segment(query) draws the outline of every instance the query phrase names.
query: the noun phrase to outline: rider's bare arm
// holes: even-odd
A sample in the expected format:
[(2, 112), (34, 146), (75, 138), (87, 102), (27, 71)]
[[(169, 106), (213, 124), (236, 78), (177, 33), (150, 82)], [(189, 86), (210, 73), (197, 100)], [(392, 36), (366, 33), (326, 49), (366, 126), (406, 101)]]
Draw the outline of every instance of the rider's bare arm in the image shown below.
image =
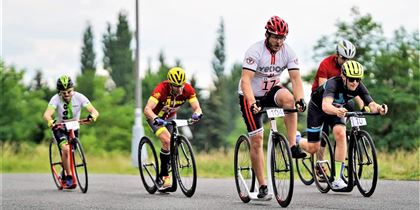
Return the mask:
[(388, 108), (385, 104), (383, 108), (382, 105), (377, 104), (377, 103), (373, 101), (368, 105), (372, 113), (380, 113), (381, 115), (385, 115), (387, 113), (388, 109)]
[(256, 73), (252, 71), (247, 69), (243, 69), (242, 72), (241, 81), (240, 85), (244, 95), (250, 106), (256, 102), (253, 91), (251, 85), (251, 81), (255, 74)]
[(50, 107), (48, 107), (44, 113), (43, 117), (45, 121), (46, 121), (49, 127), (51, 127), (53, 125), (54, 121), (52, 117), (55, 111), (56, 110)]
[(326, 113), (330, 115), (336, 115), (340, 117), (344, 117), (344, 116), (347, 111), (345, 108), (338, 108), (333, 105), (333, 97), (332, 97), (326, 96), (328, 97), (324, 97), (322, 101), (322, 110)]
[(289, 72), (289, 76), (292, 84), (293, 94), (295, 98), (296, 101), (300, 99), (303, 99), (304, 97), (303, 87), (301, 78), (300, 73), (301, 72), (297, 69), (295, 69), (287, 71)]
[(151, 120), (156, 119), (154, 118), (158, 117), (153, 111), (154, 107), (155, 108), (157, 104), (157, 99), (156, 99), (152, 97), (150, 97), (144, 109), (144, 113), (147, 118)]
[(96, 120), (96, 119), (99, 115), (99, 113), (92, 104), (89, 103), (86, 107), (86, 108), (92, 117), (93, 117), (94, 121)]
[(198, 100), (194, 100), (190, 101), (190, 104), (193, 111), (193, 113), (195, 113), (199, 115), (202, 114), (202, 111)]

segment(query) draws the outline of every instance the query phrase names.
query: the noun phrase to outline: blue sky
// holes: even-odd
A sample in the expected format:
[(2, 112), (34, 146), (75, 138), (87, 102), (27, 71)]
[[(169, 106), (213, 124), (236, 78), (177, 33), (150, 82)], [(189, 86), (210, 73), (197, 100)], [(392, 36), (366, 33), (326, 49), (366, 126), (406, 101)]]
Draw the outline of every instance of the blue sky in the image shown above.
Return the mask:
[[(286, 41), (294, 48), (300, 60), (302, 74), (306, 74), (311, 69), (317, 67), (318, 63), (312, 60), (312, 48), (321, 36), (332, 34), (336, 29), (334, 24), (339, 20), (351, 21), (350, 8), (357, 5), (362, 14), (370, 13), (376, 21), (382, 24), (385, 34), (391, 37), (394, 30), (402, 25), (411, 32), (419, 27), (419, 0), (394, 1), (372, 0), (302, 0), (286, 1), (272, 0), (252, 1), (248, 0), (236, 1), (227, 1), (217, 0), (207, 1), (185, 0), (140, 0), (141, 71), (145, 69), (149, 61), (156, 68), (158, 54), (162, 49), (165, 53), (168, 64), (173, 64), (176, 58), (181, 59), (188, 74), (197, 73), (200, 87), (208, 87), (212, 69), (211, 64), (220, 18), (223, 17), (225, 22), (227, 62), (225, 67), (229, 70), (235, 62), (241, 62), (245, 52), (250, 45), (264, 38), (264, 26), (269, 17), (276, 14), (289, 23), (290, 32)], [(82, 35), (88, 21), (92, 22), (97, 56), (97, 64), (101, 66), (102, 54), (102, 36), (106, 29), (106, 22), (116, 25), (118, 12), (123, 10), (127, 12), (131, 29), (135, 30), (135, 0), (81, 0), (67, 1), (45, 0), (1, 0), (1, 56), (8, 65), (13, 64), (20, 69), (27, 69), (27, 78), (32, 77), (36, 69), (42, 69), (47, 80), (52, 84), (60, 74), (77, 75), (80, 71), (80, 54), (82, 43)]]

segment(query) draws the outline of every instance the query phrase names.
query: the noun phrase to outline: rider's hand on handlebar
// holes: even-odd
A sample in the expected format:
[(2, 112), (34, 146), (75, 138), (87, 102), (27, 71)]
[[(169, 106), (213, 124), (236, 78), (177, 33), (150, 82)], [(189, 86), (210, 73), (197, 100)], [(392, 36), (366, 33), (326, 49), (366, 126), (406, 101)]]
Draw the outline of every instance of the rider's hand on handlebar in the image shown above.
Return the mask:
[(56, 120), (50, 119), (52, 120), (49, 120), (47, 124), (49, 128), (53, 128), (55, 126)]
[(250, 111), (254, 113), (255, 114), (261, 111), (262, 108), (261, 107), (258, 102), (253, 102), (255, 103), (252, 103), (250, 107)]
[(336, 115), (341, 118), (345, 117), (347, 111), (348, 110), (342, 107), (341, 108), (337, 108), (337, 110)]
[(203, 114), (201, 113), (193, 113), (191, 117), (191, 118), (193, 122), (197, 122), (202, 118)]
[(86, 119), (92, 122), (95, 122), (96, 121), (96, 117), (94, 117), (90, 114), (89, 114)]
[(301, 112), (304, 112), (306, 109), (307, 105), (304, 99), (302, 98), (297, 101), (295, 103), (296, 108)]
[(155, 119), (154, 117), (153, 124), (156, 125), (162, 125), (166, 122), (164, 120), (158, 117), (156, 117)]
[(388, 108), (386, 104), (382, 104), (382, 105), (377, 107), (377, 111), (382, 115), (384, 115), (388, 112)]

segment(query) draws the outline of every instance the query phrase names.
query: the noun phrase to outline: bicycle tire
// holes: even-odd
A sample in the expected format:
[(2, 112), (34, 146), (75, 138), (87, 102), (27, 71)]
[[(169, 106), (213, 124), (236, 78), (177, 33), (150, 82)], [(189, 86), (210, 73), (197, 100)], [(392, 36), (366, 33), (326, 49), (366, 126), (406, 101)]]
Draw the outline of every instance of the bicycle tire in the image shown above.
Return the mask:
[[(354, 158), (354, 154), (353, 150), (355, 150), (356, 145), (355, 141), (357, 141), (353, 138), (355, 138), (354, 134), (351, 134), (348, 148), (347, 155), (347, 164), (345, 161), (345, 168), (343, 172), (343, 177), (344, 177), (348, 180), (343, 179), (346, 183), (347, 185), (346, 192), (351, 192), (356, 184), (355, 175), (356, 177), (355, 171)], [(347, 168), (347, 172), (346, 170)]]
[[(321, 146), (325, 141), (325, 148), (323, 156), (325, 158), (321, 159), (317, 159), (320, 157), (316, 154), (311, 155), (312, 159), (311, 166), (312, 164), (312, 169), (314, 173), (315, 180), (315, 184), (318, 190), (322, 193), (327, 193), (331, 189), (328, 183), (333, 181), (334, 177), (333, 175), (335, 170), (334, 152), (333, 147), (330, 140), (327, 135), (323, 132), (322, 134), (321, 141)], [(321, 177), (319, 173), (316, 172), (316, 167), (321, 167), (326, 175), (327, 176), (321, 175), (325, 177)]]
[(356, 184), (360, 193), (365, 197), (370, 197), (374, 192), (376, 188), (378, 176), (378, 166), (375, 146), (373, 141), (369, 133), (361, 129), (358, 133), (353, 156), (354, 160), (355, 172), (355, 176)]
[(295, 161), (296, 166), (296, 170), (302, 183), (306, 185), (310, 185), (315, 182), (314, 181), (312, 167), (311, 163), (312, 161), (312, 156), (308, 156), (304, 158), (296, 158)]
[[(236, 142), (234, 153), (234, 172), (236, 188), (239, 196), (242, 202), (247, 203), (251, 200), (248, 192), (255, 192), (255, 187), (256, 177), (252, 165), (250, 155), (250, 143), (248, 137), (244, 135), (241, 135)], [(247, 185), (245, 186), (242, 185)]]
[(273, 139), (273, 148), (270, 155), (271, 161), (271, 175), (274, 194), (275, 197), (280, 206), (287, 207), (290, 203), (292, 198), (294, 186), (294, 182), (293, 163), (290, 148), (285, 136), (279, 133), (274, 132), (272, 137)]
[(151, 141), (148, 137), (144, 136), (140, 140), (138, 148), (138, 157), (139, 171), (142, 182), (146, 190), (149, 194), (153, 194), (157, 191), (158, 187), (156, 185), (158, 178), (159, 172), (159, 168), (157, 156), (156, 151)]
[(61, 151), (58, 146), (54, 141), (51, 141), (49, 145), (49, 155), (50, 167), (53, 179), (57, 189), (61, 190), (63, 189), (63, 185), (61, 183), (61, 178), (60, 176), (62, 172), (64, 169), (62, 164), (61, 155)]
[(178, 135), (174, 148), (173, 153), (174, 151), (174, 159), (172, 168), (174, 172), (180, 186), (181, 190), (185, 196), (190, 197), (194, 195), (196, 189), (197, 181), (197, 172), (195, 159), (193, 151), (191, 144), (185, 136)]
[(78, 139), (74, 139), (72, 147), (74, 168), (75, 170), (75, 174), (80, 190), (84, 193), (86, 193), (88, 189), (88, 175), (87, 164), (84, 153), (82, 145)]

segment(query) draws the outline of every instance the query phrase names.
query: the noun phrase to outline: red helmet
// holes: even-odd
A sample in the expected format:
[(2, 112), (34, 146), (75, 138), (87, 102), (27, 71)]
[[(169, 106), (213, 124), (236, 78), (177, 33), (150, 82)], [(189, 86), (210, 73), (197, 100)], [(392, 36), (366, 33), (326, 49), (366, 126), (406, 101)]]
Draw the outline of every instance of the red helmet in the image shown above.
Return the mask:
[(265, 29), (270, 33), (278, 35), (285, 36), (288, 34), (288, 24), (282, 19), (277, 16), (272, 16), (267, 22)]

